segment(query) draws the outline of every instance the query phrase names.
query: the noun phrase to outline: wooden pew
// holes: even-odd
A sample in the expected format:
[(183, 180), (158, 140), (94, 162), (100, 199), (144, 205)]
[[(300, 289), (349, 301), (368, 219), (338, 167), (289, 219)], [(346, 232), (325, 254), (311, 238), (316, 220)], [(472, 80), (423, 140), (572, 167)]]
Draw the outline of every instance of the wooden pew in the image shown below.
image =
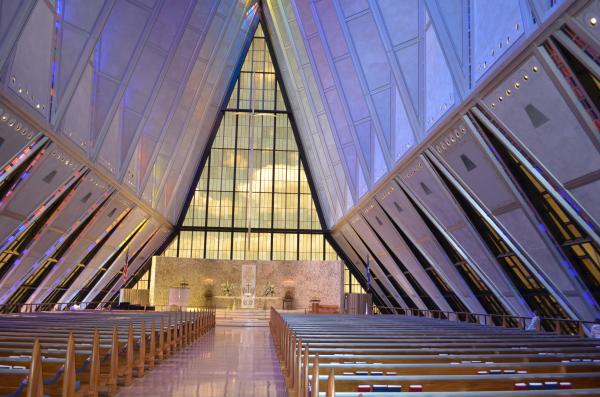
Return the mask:
[(115, 394), (120, 384), (129, 384), (134, 376), (143, 376), (146, 370), (153, 368), (156, 362), (166, 358), (168, 354), (196, 340), (214, 326), (214, 309), (177, 313), (178, 322), (165, 323), (164, 317), (171, 317), (172, 313), (150, 312), (111, 312), (89, 311), (58, 313), (38, 313), (0, 316), (0, 395), (21, 391), (24, 396), (26, 388), (28, 394), (37, 393), (41, 390), (44, 395), (83, 395), (96, 396), (100, 392)]
[[(311, 387), (313, 395), (343, 395), (354, 396), (365, 390), (365, 397), (369, 395), (367, 385), (402, 385), (405, 392), (412, 385), (418, 385), (432, 395), (491, 395), (495, 393), (510, 393), (522, 383), (530, 383), (529, 388), (537, 387), (539, 382), (549, 382), (541, 387), (558, 387), (561, 383), (574, 389), (566, 392), (555, 390), (539, 391), (529, 390), (525, 392), (534, 395), (552, 395), (563, 394), (600, 395), (600, 341), (571, 336), (531, 333), (518, 330), (413, 317), (389, 316), (340, 316), (282, 315), (272, 309), (270, 323), (273, 340), (291, 395), (306, 397)], [(386, 396), (392, 396), (391, 392), (384, 388)]]

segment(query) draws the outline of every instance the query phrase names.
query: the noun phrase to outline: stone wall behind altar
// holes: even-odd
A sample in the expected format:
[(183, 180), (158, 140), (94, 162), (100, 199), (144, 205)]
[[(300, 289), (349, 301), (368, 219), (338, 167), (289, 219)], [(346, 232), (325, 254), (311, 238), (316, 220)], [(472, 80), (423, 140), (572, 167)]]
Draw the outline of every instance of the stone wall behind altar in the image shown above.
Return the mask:
[[(205, 306), (210, 304), (220, 307), (240, 307), (242, 291), (241, 281), (243, 264), (256, 264), (256, 308), (267, 308), (271, 305), (281, 309), (283, 296), (287, 290), (291, 290), (294, 298), (293, 304), (294, 308), (302, 308), (310, 306), (310, 300), (314, 298), (320, 299), (322, 304), (329, 304), (343, 306), (343, 264), (338, 261), (240, 261), (179, 258), (156, 256), (152, 258), (150, 293), (150, 305), (168, 305), (169, 288), (179, 287), (181, 283), (187, 283), (189, 289), (189, 306)], [(233, 297), (223, 296), (220, 285), (228, 280), (234, 286)], [(263, 292), (268, 282), (275, 287), (275, 298), (265, 298)], [(213, 297), (208, 300), (206, 297), (208, 289), (212, 289)]]

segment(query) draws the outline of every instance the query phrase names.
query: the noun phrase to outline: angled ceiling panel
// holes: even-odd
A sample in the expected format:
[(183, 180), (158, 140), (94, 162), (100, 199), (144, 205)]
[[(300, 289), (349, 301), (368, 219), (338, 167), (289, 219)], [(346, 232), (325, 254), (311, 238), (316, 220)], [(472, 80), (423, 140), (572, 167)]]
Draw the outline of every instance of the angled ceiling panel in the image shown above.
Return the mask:
[[(79, 237), (40, 285), (34, 294), (29, 297), (28, 303), (39, 302), (45, 301), (48, 297), (72, 272), (82, 261), (87, 254), (95, 248), (97, 244), (101, 243), (102, 238), (111, 231), (114, 225), (118, 224), (120, 217), (128, 213), (133, 206), (132, 203), (122, 197), (118, 193), (114, 193), (102, 207), (91, 224), (90, 224), (81, 232)], [(60, 291), (56, 301), (63, 295), (64, 291)]]
[(142, 268), (151, 258), (154, 253), (162, 244), (167, 238), (170, 233), (170, 230), (165, 228), (160, 228), (156, 233), (152, 233), (148, 242), (141, 250), (137, 257), (128, 265), (127, 280), (123, 277), (119, 276), (115, 284), (107, 292), (105, 296), (109, 298), (118, 293), (119, 290), (124, 286), (126, 282), (129, 282), (131, 278), (139, 272)]
[[(521, 196), (517, 195), (517, 187), (509, 181), (506, 174), (494, 163), (492, 150), (487, 149), (471, 123), (465, 119), (454, 124), (447, 135), (435, 142), (436, 153), (442, 158), (456, 177), (479, 203), (483, 209), (503, 227), (505, 232), (529, 263), (529, 267), (555, 288), (555, 295), (562, 294), (577, 312), (579, 317), (587, 318), (593, 316), (593, 308), (583, 296), (590, 293), (584, 289), (581, 282), (563, 263), (563, 258), (545, 233), (538, 227), (539, 221)], [(445, 150), (440, 150), (443, 142)], [(491, 183), (495, 189), (489, 189)]]
[[(149, 9), (127, 1), (117, 1), (113, 7), (94, 51), (94, 72), (95, 84), (92, 105), (92, 117), (91, 142), (93, 149), (93, 159), (97, 156), (113, 117), (119, 106), (119, 102), (131, 77), (132, 70), (140, 55), (143, 43), (146, 39), (158, 13), (156, 9)], [(111, 172), (117, 168), (112, 166)]]
[[(111, 289), (115, 282), (117, 282), (116, 278), (122, 278), (122, 272), (124, 271), (126, 261), (129, 261), (127, 271), (129, 273), (129, 266), (134, 266), (139, 258), (139, 251), (146, 247), (149, 239), (154, 235), (157, 230), (157, 223), (150, 219), (137, 234), (133, 238), (127, 247), (116, 258), (107, 270), (102, 272), (102, 276), (83, 299), (86, 302), (97, 301), (97, 296), (104, 289)], [(135, 255), (133, 261), (131, 258)]]
[(473, 35), (472, 44), (472, 78), (475, 82), (488, 72), (501, 56), (523, 36), (525, 20), (522, 14), (521, 0), (510, 0), (486, 3), (471, 0), (471, 23)]
[(97, 201), (102, 202), (101, 197), (105, 198), (110, 188), (98, 180), (96, 175), (88, 174), (81, 179), (73, 192), (63, 199), (57, 213), (48, 220), (41, 235), (28, 246), (26, 252), (20, 256), (18, 265), (13, 267), (2, 279), (0, 283), (0, 302), (5, 303), (9, 297), (9, 293), (13, 292), (24, 283), (26, 278), (32, 274), (42, 265), (44, 260), (51, 256), (58, 247), (70, 234), (75, 232), (80, 223), (85, 221), (94, 209), (94, 205)]
[(450, 70), (449, 63), (446, 56), (442, 50), (438, 35), (432, 24), (428, 13), (426, 17), (427, 22), (425, 28), (425, 112), (424, 116), (426, 129), (428, 129), (438, 121), (454, 104), (456, 100), (456, 91), (453, 79)]
[(439, 290), (431, 280), (429, 276), (405, 242), (395, 229), (386, 213), (376, 201), (372, 201), (370, 205), (362, 212), (369, 224), (375, 231), (379, 237), (383, 239), (388, 247), (403, 264), (410, 273), (433, 300), (441, 310), (448, 311), (453, 311)]
[(0, 167), (3, 168), (24, 150), (24, 149), (38, 138), (38, 132), (32, 129), (20, 119), (3, 109), (0, 109)]
[[(598, 27), (598, 15), (600, 15), (600, 3), (597, 1), (592, 1), (587, 3), (584, 7), (576, 13), (575, 17), (581, 28), (588, 34), (593, 37), (600, 43), (600, 33)], [(533, 0), (537, 3), (542, 3), (542, 0)], [(596, 24), (592, 23), (594, 17), (596, 20)]]
[(444, 281), (464, 303), (467, 308), (476, 313), (485, 311), (474, 295), (465, 281), (461, 276), (443, 248), (436, 239), (409, 199), (396, 182), (392, 181), (385, 191), (377, 196), (377, 200), (380, 205), (406, 234), (413, 244), (419, 248), (422, 254), (430, 263)]
[(127, 216), (123, 222), (115, 231), (101, 248), (69, 288), (62, 295), (58, 302), (67, 302), (72, 300), (90, 280), (100, 272), (102, 272), (101, 267), (110, 260), (112, 255), (119, 249), (120, 245), (126, 240), (127, 236), (135, 230), (148, 216), (139, 208), (134, 208), (131, 213)]
[(352, 227), (366, 247), (368, 247), (370, 256), (372, 261), (376, 258), (390, 275), (385, 277), (398, 283), (403, 290), (416, 305), (418, 309), (426, 310), (427, 307), (415, 290), (411, 285), (384, 246), (375, 234), (365, 219), (362, 216), (355, 219), (352, 223)]
[[(218, 41), (229, 45), (216, 45), (208, 35), (201, 50), (213, 58), (202, 63), (197, 62), (194, 68), (194, 80), (198, 82), (195, 86), (191, 85), (187, 89), (193, 96), (194, 105), (190, 110), (186, 110), (183, 127), (178, 140), (172, 149), (174, 153), (181, 153), (183, 156), (170, 156), (165, 173), (167, 177), (163, 179), (158, 187), (158, 207), (169, 213), (170, 219), (176, 220), (183, 205), (182, 197), (187, 197), (189, 183), (193, 180), (201, 158), (198, 154), (204, 152), (210, 139), (210, 135), (223, 101), (231, 82), (231, 74), (235, 69), (247, 39), (250, 26), (254, 23), (256, 14), (256, 6), (245, 8), (237, 4), (233, 8), (223, 26), (219, 25), (215, 28), (218, 33)], [(226, 29), (227, 24), (235, 25), (237, 29)], [(213, 48), (209, 52), (206, 48)]]
[(37, 161), (30, 170), (25, 172), (13, 185), (10, 191), (0, 204), (0, 240), (3, 241), (12, 232), (30, 215), (39, 207), (72, 176), (79, 172), (81, 165), (69, 155), (57, 148), (55, 144), (50, 144), (40, 153)]
[(434, 173), (429, 164), (422, 156), (407, 165), (399, 177), (403, 184), (426, 209), (430, 212), (471, 259), (472, 263), (479, 269), (480, 275), (490, 285), (495, 286), (503, 298), (508, 302), (508, 306), (517, 313), (526, 314), (528, 310), (512, 283), (502, 271), (498, 264), (468, 220), (458, 207), (453, 198)]
[(21, 34), (18, 41), (13, 50), (7, 71), (6, 80), (10, 89), (28, 104), (30, 109), (47, 118), (49, 113), (52, 73), (54, 14), (48, 3), (38, 1), (33, 9)]
[(66, 137), (77, 146), (84, 155), (88, 155), (92, 147), (91, 143), (90, 132), (92, 124), (92, 101), (94, 89), (94, 70), (91, 58), (86, 64), (82, 74), (73, 94), (70, 102), (68, 106), (65, 110), (64, 116), (57, 127), (57, 132)]
[[(348, 243), (351, 244), (356, 253), (365, 264), (369, 261), (370, 268), (373, 275), (374, 275), (393, 298), (397, 302), (404, 308), (408, 308), (410, 306), (404, 300), (399, 292), (390, 281), (381, 268), (378, 262), (370, 254), (367, 248), (357, 233), (355, 228), (349, 224), (346, 224), (342, 229), (343, 236), (347, 239)], [(359, 220), (356, 216), (351, 223), (355, 224)], [(372, 257), (369, 259), (366, 257)]]
[(391, 114), (392, 131), (394, 138), (394, 160), (398, 160), (417, 143), (417, 139), (414, 130), (409, 120), (405, 104), (397, 89), (395, 89), (393, 98)]
[[(561, 78), (551, 64), (542, 63), (536, 55), (515, 68), (513, 73), (497, 86), (483, 100), (489, 112), (502, 123), (523, 150), (536, 160), (537, 166), (545, 169), (548, 175), (555, 179), (579, 201), (581, 206), (600, 224), (600, 207), (597, 200), (597, 194), (600, 188), (600, 180), (595, 176), (600, 170), (600, 157), (597, 136), (598, 131), (582, 108), (571, 100), (572, 96), (563, 97), (562, 88), (556, 86), (553, 79)], [(580, 111), (576, 113), (572, 112), (574, 107)]]
[[(351, 261), (355, 269), (366, 278), (367, 270), (361, 258), (357, 254), (356, 252), (345, 237), (341, 232), (337, 232), (332, 234), (332, 236), (340, 247)], [(371, 288), (374, 292), (383, 302), (383, 303), (389, 307), (393, 306), (387, 297), (381, 289), (378, 284), (373, 282), (371, 285)]]
[(94, 0), (92, 1), (71, 1), (59, 3), (62, 8), (55, 8), (57, 14), (56, 31), (58, 44), (56, 50), (57, 56), (55, 66), (53, 105), (51, 118), (54, 123), (61, 119), (75, 89), (88, 60), (91, 55), (96, 42), (109, 14), (115, 0)]
[(469, 0), (453, 1), (426, 1), (427, 5), (428, 15), (434, 21), (433, 25), (436, 30), (440, 44), (452, 75), (459, 97), (461, 97), (467, 92), (470, 87), (470, 53), (469, 40), (471, 32), (469, 30)]
[[(309, 168), (313, 170), (312, 174), (318, 189), (327, 223), (330, 227), (341, 216), (345, 208), (353, 204), (356, 196), (356, 153), (354, 149), (344, 148), (339, 139), (347, 141), (347, 136), (339, 136), (332, 120), (331, 112), (323, 112), (327, 100), (325, 94), (317, 86), (319, 79), (312, 69), (312, 64), (300, 65), (300, 54), (311, 55), (307, 50), (306, 36), (314, 32), (316, 24), (310, 4), (302, 2), (283, 6), (282, 2), (269, 0), (265, 10), (267, 25), (272, 36), (274, 51), (280, 67), (302, 141), (308, 154)], [(293, 27), (304, 33), (302, 42), (292, 40), (299, 38), (298, 34), (291, 35), (292, 26), (288, 24), (288, 20), (295, 20), (298, 12), (303, 15)], [(322, 155), (313, 157), (310, 153), (316, 151), (321, 142), (327, 142), (327, 151)], [(348, 165), (348, 160), (344, 154), (348, 149), (353, 153), (352, 165)], [(322, 24), (325, 29), (331, 27), (339, 29), (334, 23)], [(331, 50), (336, 51), (343, 47), (336, 45), (330, 45)], [(328, 5), (326, 1), (317, 5)]]
[(25, 22), (36, 2), (35, 0), (30, 0), (18, 2), (7, 0), (3, 0), (0, 4), (0, 69), (2, 69), (3, 65), (20, 33), (25, 24)]
[[(201, 6), (208, 8), (213, 16), (203, 30), (197, 34), (195, 51), (198, 55), (187, 59), (186, 71), (189, 75), (180, 87), (180, 95), (176, 106), (172, 110), (171, 117), (164, 126), (163, 135), (154, 150), (154, 167), (147, 172), (142, 198), (163, 213), (167, 214), (172, 223), (176, 221), (183, 204), (180, 200), (181, 194), (174, 196), (176, 190), (188, 191), (188, 183), (192, 180), (198, 159), (198, 150), (202, 152), (209, 137), (209, 132), (217, 114), (217, 110), (225, 93), (233, 65), (232, 59), (238, 57), (241, 46), (245, 39), (245, 33), (238, 29), (243, 24), (247, 9), (238, 4), (224, 3), (208, 3)], [(228, 30), (224, 27), (230, 22), (238, 28)], [(181, 169), (185, 170), (183, 180)], [(173, 201), (173, 197), (177, 197), (178, 201)]]

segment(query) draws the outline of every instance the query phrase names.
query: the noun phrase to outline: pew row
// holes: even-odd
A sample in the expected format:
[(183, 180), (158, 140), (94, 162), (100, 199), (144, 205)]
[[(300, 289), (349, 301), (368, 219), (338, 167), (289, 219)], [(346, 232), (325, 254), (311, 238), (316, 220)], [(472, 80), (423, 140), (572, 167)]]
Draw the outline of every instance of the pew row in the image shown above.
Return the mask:
[(519, 329), (488, 326), (475, 323), (461, 323), (437, 319), (388, 315), (368, 316), (282, 314), (273, 309), (271, 313), (270, 324), (274, 344), (289, 391), (291, 396), (376, 396), (402, 396), (416, 391), (429, 396), (456, 395), (466, 396), (551, 395), (600, 395), (600, 341), (576, 335), (562, 335), (524, 331)]
[(141, 377), (158, 363), (179, 350), (195, 341), (215, 327), (215, 313), (213, 309), (185, 312), (86, 311), (68, 312), (48, 312), (6, 315), (0, 316), (0, 396), (85, 396), (114, 395), (120, 386), (131, 384), (134, 377)]

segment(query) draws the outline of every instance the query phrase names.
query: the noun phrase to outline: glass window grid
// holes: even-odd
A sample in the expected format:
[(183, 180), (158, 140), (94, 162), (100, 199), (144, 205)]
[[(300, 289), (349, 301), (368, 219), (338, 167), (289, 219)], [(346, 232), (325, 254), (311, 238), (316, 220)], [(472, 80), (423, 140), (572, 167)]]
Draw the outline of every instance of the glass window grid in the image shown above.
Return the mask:
[(141, 277), (138, 281), (132, 288), (133, 289), (149, 289), (149, 275), (150, 271), (148, 269)]
[[(337, 254), (325, 239), (284, 102), (262, 31), (258, 28), (243, 65), (238, 81), (235, 85), (203, 170), (186, 214), (180, 236), (171, 243), (163, 255), (198, 258), (286, 260), (339, 260)], [(252, 186), (248, 185), (250, 127), (252, 131), (253, 160), (252, 165)], [(249, 226), (253, 228), (249, 235), (245, 229)], [(249, 104), (252, 89), (253, 107)], [(249, 113), (252, 109), (256, 112), (254, 116)]]
[(344, 266), (344, 293), (348, 294), (351, 293), (357, 293), (364, 294), (365, 292), (357, 279), (352, 274), (347, 266)]

